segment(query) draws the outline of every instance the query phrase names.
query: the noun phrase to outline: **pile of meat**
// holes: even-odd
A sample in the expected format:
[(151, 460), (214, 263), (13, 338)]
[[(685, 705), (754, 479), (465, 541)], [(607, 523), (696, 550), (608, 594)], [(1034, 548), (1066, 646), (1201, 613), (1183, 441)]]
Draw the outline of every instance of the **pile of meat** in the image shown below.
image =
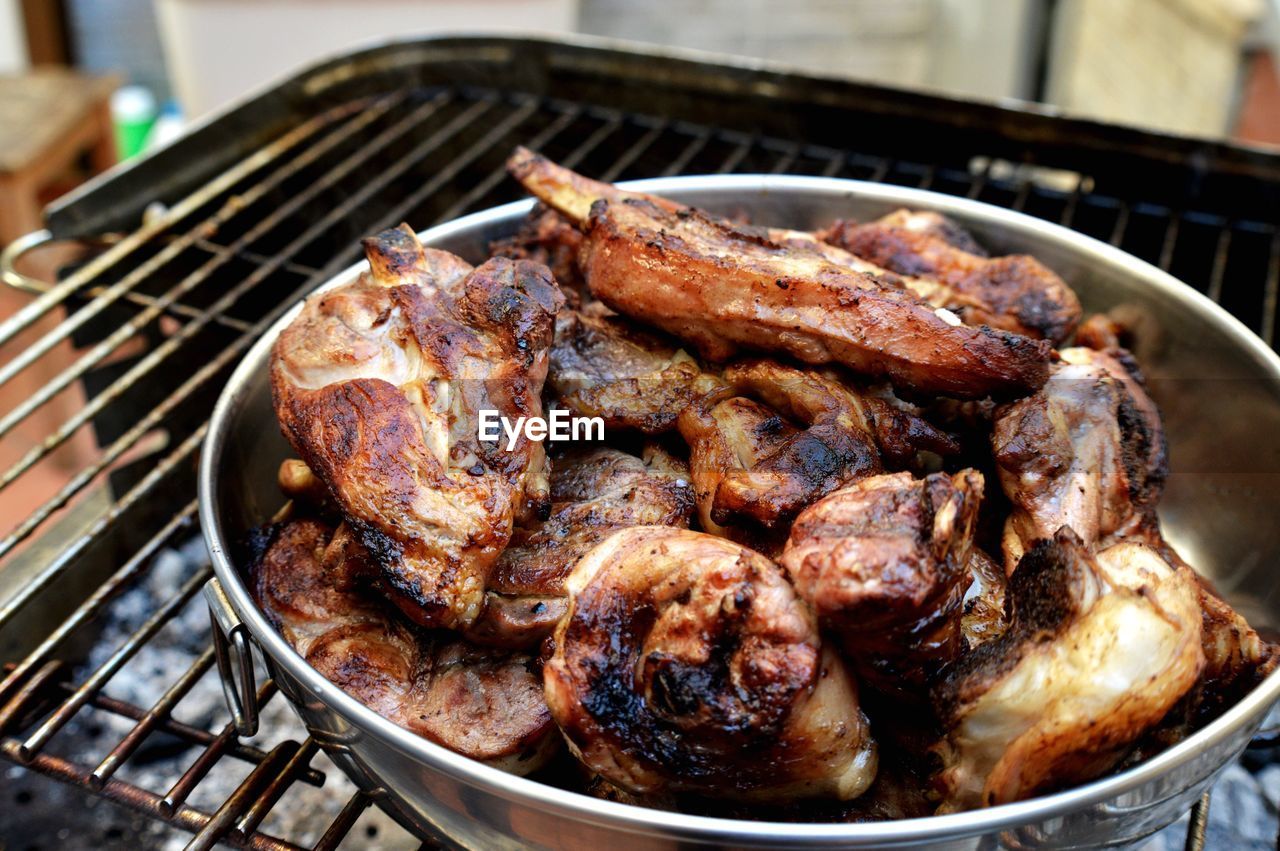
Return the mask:
[[(1099, 316), (1082, 324), (1078, 299), (1057, 275), (1029, 256), (990, 257), (956, 224), (936, 214), (901, 211), (869, 223), (839, 221), (820, 234), (756, 227), (592, 181), (521, 148), (509, 170), (542, 204), (481, 266), (421, 245), (407, 226), (365, 240), (370, 270), (353, 283), (314, 295), (275, 345), (271, 375), (276, 415), (297, 456), (279, 470), (285, 505), (251, 571), (255, 597), (288, 641), (320, 672), (386, 718), (473, 759), (619, 801), (747, 817), (822, 819), (894, 818), (999, 804), (1079, 783), (1140, 760), (1202, 725), (1270, 673), (1277, 655), (1164, 541), (1155, 514), (1168, 466), (1160, 418), (1118, 326)], [(605, 421), (605, 442), (571, 444), (478, 439), (479, 411), (536, 418), (555, 406)]]

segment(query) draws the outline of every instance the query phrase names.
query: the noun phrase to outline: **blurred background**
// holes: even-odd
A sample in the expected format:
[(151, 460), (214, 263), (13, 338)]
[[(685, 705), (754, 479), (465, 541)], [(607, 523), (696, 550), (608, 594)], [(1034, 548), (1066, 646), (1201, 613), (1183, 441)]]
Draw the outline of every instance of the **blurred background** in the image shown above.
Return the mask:
[[(0, 247), (41, 228), (45, 203), (115, 163), (166, 143), (185, 126), (309, 62), (379, 39), (471, 31), (575, 33), (760, 59), (816, 73), (844, 76), (972, 98), (1040, 102), (1076, 115), (1262, 145), (1280, 145), (1280, 0), (685, 0), (676, 3), (621, 0), (27, 0), (0, 0)], [(18, 517), (59, 488), (87, 448), (70, 443), (54, 454), (48, 476), (0, 497), (0, 513)], [(16, 461), (19, 445), (42, 439), (46, 431), (83, 403), (70, 389), (0, 444), (0, 465)], [(2, 403), (37, 391), (51, 376), (36, 368), (3, 387)], [(37, 252), (22, 261), (33, 278), (52, 280), (61, 258), (56, 248)], [(0, 286), (0, 319), (18, 310), (28, 297)], [(45, 358), (54, 371), (59, 358)]]
[(113, 100), (123, 154), (130, 154), (152, 134), (160, 142), (180, 126), (307, 62), (369, 40), (434, 32), (510, 30), (589, 34), (763, 59), (809, 70), (988, 99), (1011, 98), (1045, 102), (1075, 113), (1181, 132), (1280, 145), (1280, 81), (1272, 53), (1280, 42), (1279, 0), (687, 0), (667, 3), (624, 0), (231, 0), (0, 0), (0, 73), (18, 74), (47, 66), (68, 66), (90, 74), (111, 75), (121, 87)]

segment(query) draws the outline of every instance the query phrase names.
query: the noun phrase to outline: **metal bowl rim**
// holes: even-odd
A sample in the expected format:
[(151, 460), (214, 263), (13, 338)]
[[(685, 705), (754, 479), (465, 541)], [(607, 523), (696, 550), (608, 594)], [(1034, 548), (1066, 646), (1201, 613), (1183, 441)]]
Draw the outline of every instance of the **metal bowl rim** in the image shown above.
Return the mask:
[[(1019, 802), (957, 813), (874, 823), (809, 823), (761, 822), (684, 814), (605, 801), (487, 767), (394, 725), (336, 687), (313, 669), (270, 625), (254, 603), (228, 555), (216, 506), (217, 471), (230, 419), (259, 361), (265, 360), (276, 337), (301, 309), (301, 301), (279, 318), (245, 355), (216, 402), (201, 454), (198, 487), (200, 521), (215, 572), (237, 614), (264, 652), (351, 724), (428, 767), (513, 802), (534, 806), (585, 822), (626, 831), (725, 842), (816, 844), (835, 841), (860, 843), (933, 840), (981, 834), (1053, 818), (1116, 798), (1170, 773), (1263, 717), (1280, 695), (1280, 672), (1274, 673), (1219, 718), (1190, 737), (1127, 771), (1063, 791)], [(933, 210), (1028, 233), (1035, 238), (1064, 245), (1124, 273), (1201, 313), (1218, 325), (1280, 385), (1280, 357), (1246, 327), (1212, 300), (1151, 264), (1099, 240), (1019, 212), (926, 190), (837, 178), (743, 174), (670, 177), (626, 182), (619, 185), (650, 192), (742, 191), (747, 193), (796, 191), (863, 198), (876, 202)], [(423, 231), (420, 238), (429, 243), (485, 225), (514, 219), (530, 210), (534, 201), (528, 198), (473, 213)], [(316, 292), (351, 280), (368, 265), (361, 260), (312, 291)]]

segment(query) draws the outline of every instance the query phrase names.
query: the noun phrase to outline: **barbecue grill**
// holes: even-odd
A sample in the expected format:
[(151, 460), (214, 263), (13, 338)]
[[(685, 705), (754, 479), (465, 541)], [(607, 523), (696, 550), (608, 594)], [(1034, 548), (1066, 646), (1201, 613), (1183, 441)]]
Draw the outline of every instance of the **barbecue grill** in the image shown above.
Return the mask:
[[(1011, 109), (667, 53), (640, 52), (596, 41), (559, 42), (501, 38), (443, 38), (385, 45), (320, 64), (207, 121), (174, 145), (57, 201), (46, 212), (47, 229), (6, 251), (5, 281), (36, 293), (29, 306), (0, 323), (0, 342), (26, 344), (0, 365), (0, 384), (44, 363), (65, 340), (75, 347), (75, 360), (33, 395), (0, 414), (2, 438), (69, 387), (82, 386), (87, 404), (0, 474), (0, 489), (15, 488), (77, 435), (91, 431), (98, 449), (57, 494), (29, 515), (0, 522), (0, 689), (0, 756), (191, 832), (194, 846), (297, 847), (298, 839), (260, 829), (278, 801), (296, 784), (326, 784), (318, 742), (264, 730), (265, 744), (244, 744), (225, 713), (201, 726), (180, 721), (184, 698), (213, 672), (215, 648), (192, 654), (188, 669), (147, 702), (112, 697), (113, 680), (192, 605), (211, 571), (196, 568), (131, 632), (103, 644), (102, 619), (112, 601), (148, 578), (158, 553), (196, 534), (195, 462), (216, 394), (247, 349), (297, 298), (357, 260), (359, 237), (405, 220), (421, 228), (522, 196), (501, 165), (516, 143), (536, 148), (567, 166), (606, 180), (699, 173), (785, 173), (851, 177), (930, 189), (1017, 209), (1113, 243), (1200, 289), (1273, 345), (1280, 284), (1280, 156), (1262, 151), (1074, 120), (1029, 107)], [(10, 272), (16, 254), (46, 240), (75, 240), (95, 248), (54, 285)], [(72, 725), (101, 712), (128, 719), (134, 726), (106, 755), (64, 752), (59, 745)], [(185, 771), (163, 784), (144, 784), (128, 769), (149, 739), (167, 735), (185, 755)], [(230, 760), (249, 765), (235, 792), (211, 804), (193, 798), (205, 777)], [(378, 794), (350, 796), (314, 847), (334, 848)], [(1186, 845), (1202, 847), (1208, 795), (1193, 810)], [(273, 697), (268, 682), (258, 689), (259, 705)]]

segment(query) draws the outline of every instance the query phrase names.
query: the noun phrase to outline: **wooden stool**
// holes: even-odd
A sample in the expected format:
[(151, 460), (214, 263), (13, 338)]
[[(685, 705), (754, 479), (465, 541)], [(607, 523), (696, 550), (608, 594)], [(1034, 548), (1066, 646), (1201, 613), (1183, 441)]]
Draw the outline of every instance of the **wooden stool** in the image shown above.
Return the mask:
[[(119, 83), (115, 78), (90, 78), (65, 69), (47, 68), (19, 76), (0, 76), (0, 247), (42, 226), (42, 195), (71, 171), (79, 158), (86, 155), (94, 173), (114, 165), (116, 156), (110, 111), (110, 96)], [(0, 535), (53, 494), (94, 454), (92, 439), (83, 428), (68, 443), (0, 494)], [(24, 453), (70, 417), (85, 402), (78, 384), (49, 401), (0, 442), (0, 474), (9, 469)], [(0, 416), (11, 410), (75, 360), (71, 346), (65, 342), (0, 388)], [(0, 365), (59, 322), (63, 311), (55, 309), (0, 351)], [(57, 266), (52, 250), (33, 254), (22, 270), (36, 279), (50, 281)], [(0, 320), (9, 317), (34, 296), (0, 284)]]
[(49, 68), (18, 76), (0, 76), (0, 246), (42, 226), (40, 192), (57, 178), (65, 174), (79, 156), (87, 153), (94, 172), (104, 170), (117, 162), (110, 111), (110, 96), (119, 83), (115, 78), (89, 78), (65, 69)]

